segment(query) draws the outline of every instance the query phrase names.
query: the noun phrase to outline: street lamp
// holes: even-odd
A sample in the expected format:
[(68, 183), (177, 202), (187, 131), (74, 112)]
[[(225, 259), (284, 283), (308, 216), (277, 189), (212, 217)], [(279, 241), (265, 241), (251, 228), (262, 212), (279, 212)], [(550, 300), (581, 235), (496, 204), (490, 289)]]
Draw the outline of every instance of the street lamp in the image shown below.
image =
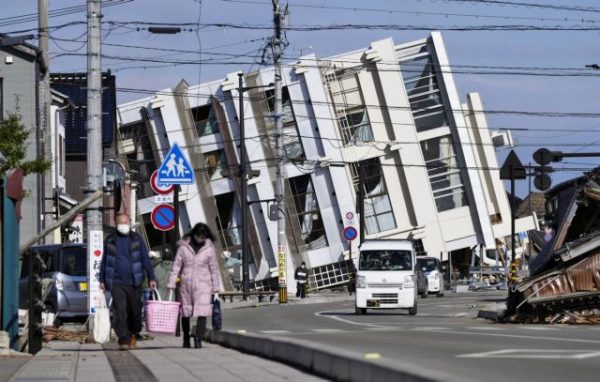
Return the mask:
[[(248, 300), (250, 288), (249, 271), (249, 260), (250, 252), (248, 244), (248, 215), (247, 184), (249, 178), (255, 177), (259, 175), (261, 171), (255, 170), (248, 171), (246, 164), (245, 132), (243, 94), (246, 91), (255, 89), (268, 88), (272, 87), (273, 83), (263, 86), (257, 86), (243, 87), (243, 73), (238, 73), (239, 118), (240, 140), (240, 164), (236, 176), (240, 176), (241, 188), (240, 197), (241, 201), (242, 217), (242, 231), (241, 235), (242, 247), (242, 283), (243, 299)], [(221, 172), (222, 176), (226, 177), (230, 177), (231, 173), (226, 170)]]

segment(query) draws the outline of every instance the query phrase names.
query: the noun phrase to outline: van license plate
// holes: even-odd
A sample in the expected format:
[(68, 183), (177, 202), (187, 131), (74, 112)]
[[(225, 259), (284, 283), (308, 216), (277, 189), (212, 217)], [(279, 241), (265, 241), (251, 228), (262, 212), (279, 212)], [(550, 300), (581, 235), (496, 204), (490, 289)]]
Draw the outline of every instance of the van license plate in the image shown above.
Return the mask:
[(369, 299), (371, 300), (367, 300), (367, 306), (370, 307), (379, 307), (380, 305), (380, 301), (378, 300)]
[(80, 284), (79, 282), (79, 287), (80, 291), (87, 291), (87, 282), (81, 282)]

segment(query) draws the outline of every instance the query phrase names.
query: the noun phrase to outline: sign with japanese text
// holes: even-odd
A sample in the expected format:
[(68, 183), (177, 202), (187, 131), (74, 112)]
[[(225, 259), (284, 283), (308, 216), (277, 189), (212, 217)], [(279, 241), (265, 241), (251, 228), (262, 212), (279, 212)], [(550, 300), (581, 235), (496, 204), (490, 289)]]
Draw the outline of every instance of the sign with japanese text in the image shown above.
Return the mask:
[(100, 290), (100, 268), (103, 256), (104, 243), (103, 242), (103, 230), (95, 230), (89, 232), (88, 255), (89, 266), (88, 271), (88, 298), (89, 314), (95, 314), (97, 303), (96, 298), (97, 300)]

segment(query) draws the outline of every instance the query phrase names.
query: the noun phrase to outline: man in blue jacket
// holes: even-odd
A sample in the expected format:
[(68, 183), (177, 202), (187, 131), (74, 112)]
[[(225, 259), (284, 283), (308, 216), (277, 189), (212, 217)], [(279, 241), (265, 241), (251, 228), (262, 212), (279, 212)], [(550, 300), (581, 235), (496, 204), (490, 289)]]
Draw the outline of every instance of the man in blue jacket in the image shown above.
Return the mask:
[(153, 268), (145, 243), (140, 235), (131, 231), (130, 218), (125, 214), (121, 213), (116, 216), (116, 232), (109, 234), (106, 238), (104, 244), (104, 255), (101, 266), (100, 275), (100, 286), (102, 290), (107, 290), (112, 293), (113, 323), (113, 328), (119, 340), (119, 349), (124, 350), (137, 348), (137, 337), (141, 331), (142, 287), (146, 275), (151, 289), (157, 287), (157, 285)]

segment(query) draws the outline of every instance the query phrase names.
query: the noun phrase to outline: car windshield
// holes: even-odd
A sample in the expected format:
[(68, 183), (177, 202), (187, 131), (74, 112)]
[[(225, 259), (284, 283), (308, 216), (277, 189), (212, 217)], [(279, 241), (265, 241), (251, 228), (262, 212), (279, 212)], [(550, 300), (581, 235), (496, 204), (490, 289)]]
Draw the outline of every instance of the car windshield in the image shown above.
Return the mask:
[(430, 272), (435, 270), (438, 268), (436, 259), (417, 259), (417, 266), (419, 270), (426, 272)]
[(359, 265), (359, 270), (374, 271), (389, 271), (412, 270), (412, 255), (411, 251), (399, 250), (371, 250), (367, 251), (361, 251)]
[(85, 247), (65, 247), (62, 252), (61, 271), (63, 273), (72, 276), (86, 276), (87, 272), (87, 255)]

